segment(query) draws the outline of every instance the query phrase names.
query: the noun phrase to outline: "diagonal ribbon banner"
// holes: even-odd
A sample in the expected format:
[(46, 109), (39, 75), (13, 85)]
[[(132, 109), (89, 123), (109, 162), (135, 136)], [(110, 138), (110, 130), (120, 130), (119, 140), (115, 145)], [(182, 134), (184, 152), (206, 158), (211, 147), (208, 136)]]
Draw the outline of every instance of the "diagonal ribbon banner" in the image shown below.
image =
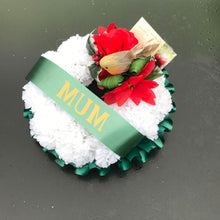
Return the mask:
[(86, 130), (92, 134), (110, 149), (120, 156), (124, 156), (145, 137), (140, 133), (128, 122), (92, 92), (64, 70), (49, 60), (41, 56), (40, 58), (33, 68), (27, 76), (26, 79), (32, 82), (59, 105), (63, 109), (81, 124)]

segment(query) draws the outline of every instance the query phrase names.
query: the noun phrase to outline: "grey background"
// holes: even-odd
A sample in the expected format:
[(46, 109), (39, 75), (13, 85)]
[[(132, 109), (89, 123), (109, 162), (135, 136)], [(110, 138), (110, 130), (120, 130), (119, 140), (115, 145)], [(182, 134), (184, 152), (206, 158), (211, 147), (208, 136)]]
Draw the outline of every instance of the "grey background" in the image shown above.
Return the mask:
[[(48, 219), (81, 219), (106, 220), (111, 219), (122, 220), (126, 219), (169, 220), (219, 220), (220, 195), (219, 191), (220, 179), (219, 148), (220, 144), (219, 131), (219, 97), (220, 69), (219, 1), (215, 0), (134, 0), (80, 0), (42, 0), (38, 1), (30, 0), (0, 0), (0, 94), (1, 98), (0, 121), (0, 219)], [(153, 154), (148, 162), (139, 170), (137, 164), (124, 174), (114, 167), (110, 174), (103, 178), (99, 177), (95, 171), (86, 177), (79, 177), (73, 174), (71, 170), (64, 170), (54, 163), (50, 157), (42, 151), (38, 144), (29, 135), (28, 120), (23, 119), (22, 113), (24, 105), (21, 99), (22, 86), (26, 83), (25, 77), (42, 52), (49, 50), (55, 50), (62, 41), (75, 34), (85, 35), (99, 25), (106, 26), (111, 22), (115, 22), (118, 26), (130, 28), (141, 16), (145, 17), (160, 34), (177, 51), (178, 57), (166, 68), (170, 74), (169, 81), (175, 85), (176, 91), (173, 98), (177, 105), (177, 112), (171, 115), (174, 122), (174, 128), (172, 132), (166, 135), (165, 147), (160, 151)]]

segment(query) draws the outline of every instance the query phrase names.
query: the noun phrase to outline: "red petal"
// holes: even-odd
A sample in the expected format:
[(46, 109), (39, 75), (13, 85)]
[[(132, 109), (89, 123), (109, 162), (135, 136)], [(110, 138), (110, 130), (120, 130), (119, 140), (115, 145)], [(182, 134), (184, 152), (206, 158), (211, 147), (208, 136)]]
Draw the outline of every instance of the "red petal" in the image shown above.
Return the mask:
[(149, 97), (154, 99), (155, 97), (156, 99), (156, 96), (154, 92), (150, 89), (146, 89), (146, 92), (142, 95), (142, 99), (144, 97)]
[(129, 50), (135, 46), (138, 42), (133, 33), (125, 29), (119, 28), (113, 23), (111, 23), (108, 28), (107, 30), (103, 27), (98, 27), (98, 29), (99, 35), (92, 35), (95, 40), (94, 44), (96, 44), (99, 52), (105, 56), (110, 54), (124, 50)]
[[(147, 80), (143, 80), (135, 86), (134, 91), (136, 95), (138, 95), (142, 97), (147, 96), (153, 93), (153, 95), (151, 95), (155, 98), (156, 97), (152, 90), (151, 91), (152, 86), (150, 81), (150, 86), (148, 81), (147, 84), (145, 81)], [(152, 81), (154, 85), (157, 82)]]
[(111, 24), (110, 24), (107, 30), (108, 33), (103, 32), (104, 29), (100, 28), (100, 34), (101, 32), (103, 33), (97, 36), (101, 37), (99, 39), (99, 43), (97, 40), (97, 46), (98, 48), (98, 44), (105, 52), (105, 55), (107, 55), (124, 50), (129, 50), (135, 46), (138, 42), (139, 41), (135, 38), (134, 34), (125, 29), (119, 28), (118, 29), (114, 23), (113, 23)]
[(130, 97), (133, 102), (137, 105), (139, 105), (141, 100), (141, 97), (137, 96), (136, 97), (134, 92), (135, 91), (133, 91)]
[(129, 83), (125, 82), (123, 84), (115, 89), (101, 97), (104, 98), (104, 102), (105, 102), (109, 105), (117, 102), (118, 106), (120, 106), (124, 104), (129, 97), (132, 91), (131, 89), (128, 89), (128, 84)]
[(115, 93), (115, 98), (117, 103), (119, 107), (123, 105), (127, 100), (130, 96), (132, 92), (132, 89), (126, 89), (121, 91), (116, 94)]
[(142, 99), (143, 101), (152, 105), (156, 105), (156, 103), (154, 99), (150, 97), (142, 97)]
[(101, 26), (98, 27), (98, 32), (100, 35), (107, 31), (106, 28), (105, 28)]
[(150, 97), (154, 99), (155, 97), (156, 99), (156, 96), (154, 92), (150, 89), (147, 89), (147, 92), (145, 94), (144, 93), (142, 97)]
[(129, 84), (128, 85), (128, 81), (125, 81), (122, 85), (118, 87), (111, 91), (113, 93), (117, 93), (128, 88)]
[(142, 100), (146, 102), (147, 103), (152, 104), (150, 105), (155, 105), (156, 104), (154, 99), (157, 97), (155, 96), (154, 92), (151, 90), (149, 88), (147, 94), (148, 92), (147, 96), (146, 93), (142, 98)]
[(129, 50), (135, 46), (137, 43), (138, 45), (138, 41), (137, 38), (133, 35), (135, 34), (131, 32), (126, 30), (126, 29), (119, 28), (121, 32), (121, 34), (124, 40), (123, 41), (123, 46), (122, 50)]
[(156, 82), (152, 80), (145, 80), (141, 81), (141, 85), (142, 84), (146, 86), (146, 88), (156, 88), (159, 84)]
[(102, 46), (101, 41), (101, 39), (99, 35), (93, 35), (93, 39), (95, 40), (94, 44), (96, 45), (99, 52), (104, 56), (106, 55), (106, 53)]
[(104, 87), (100, 86), (97, 87), (101, 90), (104, 90)]
[(112, 54), (112, 53), (121, 51), (122, 49), (123, 44), (123, 40), (124, 40), (121, 35), (120, 32), (116, 31), (119, 29), (113, 29), (107, 34), (105, 34), (100, 36), (101, 38), (102, 47), (105, 49), (106, 55)]
[(140, 83), (136, 85), (133, 92), (134, 92), (135, 96), (139, 96), (140, 97), (144, 96), (148, 94), (148, 90), (149, 90), (147, 86), (143, 84)]
[(146, 64), (139, 74), (139, 75), (143, 75), (143, 78), (146, 78), (153, 70), (155, 65), (155, 61), (150, 61), (150, 62)]
[(106, 70), (102, 68), (102, 71), (99, 73), (98, 77), (100, 81), (103, 79), (107, 78), (108, 77), (112, 75), (106, 71)]
[(109, 105), (115, 103), (116, 102), (115, 95), (116, 94), (112, 94), (111, 92), (109, 93), (108, 93), (101, 97), (104, 98), (104, 102)]
[(135, 86), (136, 85), (142, 80), (143, 80), (143, 76), (141, 75), (139, 76), (133, 76), (128, 79), (128, 81), (131, 85)]
[(116, 29), (118, 27), (113, 23), (111, 23), (108, 27), (107, 32), (109, 32), (113, 29)]

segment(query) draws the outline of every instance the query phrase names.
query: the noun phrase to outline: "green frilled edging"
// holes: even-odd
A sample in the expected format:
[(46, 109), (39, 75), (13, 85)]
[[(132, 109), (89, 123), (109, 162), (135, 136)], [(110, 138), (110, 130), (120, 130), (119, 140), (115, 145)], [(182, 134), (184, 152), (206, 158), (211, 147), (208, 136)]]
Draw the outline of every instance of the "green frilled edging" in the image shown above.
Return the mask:
[[(173, 124), (169, 114), (167, 114), (164, 119), (159, 125), (158, 135), (158, 139), (157, 139), (153, 141), (147, 138), (143, 140), (124, 157), (120, 159), (120, 160), (115, 163), (117, 163), (119, 168), (124, 171), (128, 170), (131, 166), (131, 161), (135, 158), (139, 161), (143, 163), (147, 161), (149, 157), (149, 154), (151, 150), (156, 148), (161, 149), (163, 146), (165, 141), (163, 136), (164, 132), (169, 132), (172, 130)], [(101, 176), (105, 176), (110, 170), (110, 166), (107, 168), (102, 168), (96, 165), (94, 160), (92, 163), (89, 163), (79, 168), (78, 169), (74, 163), (66, 164), (68, 165), (72, 165), (75, 169), (75, 174), (82, 176), (84, 176), (88, 174), (90, 170), (95, 169), (99, 170), (99, 175)], [(163, 70), (165, 78), (165, 86), (168, 91), (172, 94), (175, 92), (174, 86), (168, 81), (169, 74), (168, 73), (164, 68)], [(61, 159), (59, 159), (59, 157), (55, 150), (49, 150), (45, 148), (43, 148), (43, 152), (48, 152), (55, 156), (55, 162), (62, 167), (66, 165), (64, 161)], [(24, 109), (23, 115), (25, 119), (26, 118), (30, 119), (34, 117), (33, 112), (32, 114), (31, 109)], [(170, 113), (172, 113), (176, 111), (176, 107), (174, 101), (173, 103), (173, 107)]]

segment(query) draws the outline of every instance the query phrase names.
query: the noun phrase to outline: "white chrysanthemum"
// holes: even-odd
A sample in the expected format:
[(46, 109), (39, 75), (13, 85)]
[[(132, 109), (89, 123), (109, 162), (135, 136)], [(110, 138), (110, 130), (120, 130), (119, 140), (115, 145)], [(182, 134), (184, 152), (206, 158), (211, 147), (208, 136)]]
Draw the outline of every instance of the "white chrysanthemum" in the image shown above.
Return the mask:
[[(30, 132), (40, 144), (40, 145), (49, 150), (55, 150), (59, 156), (66, 164), (70, 163), (74, 163), (78, 168), (94, 160), (97, 165), (104, 168), (116, 162), (120, 157), (110, 150), (92, 135), (82, 126), (51, 99), (47, 96), (37, 87), (33, 83), (29, 82), (24, 87), (24, 89), (22, 97), (25, 103), (25, 108), (31, 108), (31, 110), (34, 114), (34, 116), (30, 121)], [(148, 138), (152, 140), (157, 139), (158, 125), (164, 118), (172, 108), (172, 102), (170, 94), (164, 85), (165, 77), (161, 77), (156, 80), (160, 85), (154, 89), (156, 97), (156, 105), (154, 106), (142, 102), (137, 106), (129, 99), (122, 107), (118, 107), (116, 103), (110, 106), (123, 117), (140, 132)], [(88, 63), (92, 61), (91, 56), (87, 55), (86, 44), (88, 35), (82, 37), (76, 35), (63, 42), (59, 47), (57, 51), (49, 51), (42, 55), (58, 65), (79, 81), (86, 86), (90, 84), (93, 80), (90, 75), (89, 71), (87, 67)]]

